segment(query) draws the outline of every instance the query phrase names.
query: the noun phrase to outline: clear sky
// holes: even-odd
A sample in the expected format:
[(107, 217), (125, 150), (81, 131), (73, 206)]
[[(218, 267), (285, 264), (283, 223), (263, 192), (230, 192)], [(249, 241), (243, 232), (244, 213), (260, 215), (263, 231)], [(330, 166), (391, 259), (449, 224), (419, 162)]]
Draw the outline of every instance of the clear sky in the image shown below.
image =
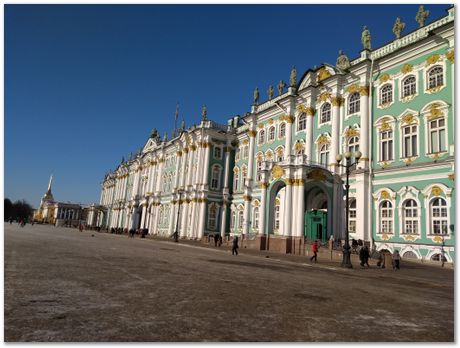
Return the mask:
[[(231, 116), (249, 111), (254, 88), (259, 86), (262, 101), (266, 99), (268, 86), (282, 79), (288, 81), (292, 65), (296, 66), (299, 77), (309, 68), (324, 62), (335, 64), (338, 50), (342, 49), (352, 59), (357, 57), (362, 48), (360, 39), (363, 25), (367, 25), (371, 32), (373, 49), (393, 40), (392, 28), (397, 15), (406, 23), (405, 34), (419, 26), (414, 19), (419, 5), (330, 5), (5, 5), (5, 82), (4, 137), (5, 161), (4, 194), (12, 200), (25, 199), (36, 208), (46, 190), (50, 174), (54, 174), (53, 193), (56, 200), (88, 203), (99, 202), (100, 185), (105, 173), (119, 164), (120, 160), (144, 145), (152, 128), (156, 127), (162, 136), (173, 129), (176, 102), (180, 102), (180, 118), (184, 118), (187, 126), (199, 122), (202, 103), (208, 106), (208, 117), (222, 124)], [(427, 23), (447, 14), (448, 5), (424, 5), (430, 12)]]

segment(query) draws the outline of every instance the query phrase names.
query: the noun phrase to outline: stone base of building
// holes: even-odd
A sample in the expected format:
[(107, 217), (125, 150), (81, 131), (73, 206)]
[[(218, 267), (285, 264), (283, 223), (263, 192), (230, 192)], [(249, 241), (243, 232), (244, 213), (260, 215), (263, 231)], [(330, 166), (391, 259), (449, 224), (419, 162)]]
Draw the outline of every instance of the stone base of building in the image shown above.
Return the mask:
[(259, 250), (264, 250), (286, 254), (304, 255), (305, 251), (304, 237), (280, 236), (276, 236), (270, 235), (267, 240), (267, 235), (258, 235), (253, 239), (242, 239), (241, 243), (241, 247), (244, 248)]

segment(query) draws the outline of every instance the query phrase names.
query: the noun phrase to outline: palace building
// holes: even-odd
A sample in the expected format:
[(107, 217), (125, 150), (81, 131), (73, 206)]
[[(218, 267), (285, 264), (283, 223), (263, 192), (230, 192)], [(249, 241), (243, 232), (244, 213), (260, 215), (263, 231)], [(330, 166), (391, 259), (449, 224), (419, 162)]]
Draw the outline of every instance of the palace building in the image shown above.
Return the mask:
[[(398, 18), (393, 28), (395, 39), (381, 47), (372, 50), (369, 29), (364, 27), (362, 35), (363, 49), (357, 58), (351, 60), (341, 51), (335, 65), (325, 64), (306, 70), (298, 79), (296, 68), (292, 69), (289, 83), (279, 82), (277, 97), (270, 85), (267, 101), (259, 101), (259, 90), (254, 91), (254, 104), (244, 116), (231, 117), (225, 125), (208, 119), (205, 106), (200, 124), (174, 132), (172, 139), (161, 139), (155, 129), (142, 150), (104, 177), (99, 205), (90, 206), (88, 223), (94, 227), (148, 229), (149, 234), (171, 236), (177, 229), (181, 238), (201, 239), (210, 234), (243, 235), (247, 247), (297, 253), (305, 239), (345, 238), (347, 219), (350, 238), (361, 239), (381, 250), (399, 250), (403, 258), (435, 260), (444, 255), (450, 263), (454, 258), (454, 8), (450, 7), (445, 16), (425, 26), (426, 13), (422, 7), (416, 17), (421, 27), (403, 36), (401, 32), (405, 25)], [(346, 198), (344, 159), (338, 164), (337, 155), (350, 155), (351, 168), (348, 207)]]

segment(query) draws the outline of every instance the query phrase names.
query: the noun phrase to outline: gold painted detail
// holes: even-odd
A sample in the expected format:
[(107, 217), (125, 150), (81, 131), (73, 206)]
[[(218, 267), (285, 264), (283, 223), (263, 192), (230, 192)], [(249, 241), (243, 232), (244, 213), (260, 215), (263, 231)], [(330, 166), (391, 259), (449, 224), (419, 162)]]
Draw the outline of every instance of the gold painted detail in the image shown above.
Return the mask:
[(439, 86), (438, 86), (427, 89), (427, 92), (432, 93), (436, 93), (440, 91), (440, 90), (445, 86), (441, 85)]
[(182, 156), (182, 151), (177, 151), (176, 154), (179, 158), (180, 157)]
[(260, 205), (259, 201), (256, 200), (253, 205), (256, 207), (259, 207)]
[(226, 146), (224, 149), (225, 152), (227, 153), (231, 152), (231, 148), (232, 149), (230, 146)]
[(318, 101), (323, 102), (324, 102), (330, 99), (331, 98), (331, 94), (327, 92), (324, 92), (320, 94), (317, 98)]
[(271, 126), (274, 122), (272, 118), (271, 117), (268, 121), (268, 122)]
[(264, 124), (259, 124), (256, 126), (260, 129), (263, 129), (264, 128)]
[(331, 98), (331, 102), (333, 106), (341, 106), (343, 103), (344, 99), (342, 97), (338, 96), (337, 97), (333, 97)]
[(416, 238), (412, 235), (404, 235), (404, 237), (403, 237), (405, 241), (414, 241)]
[(443, 238), (440, 236), (436, 236), (432, 239), (433, 241), (433, 242), (441, 244), (443, 242)]
[(450, 173), (449, 175), (448, 173), (448, 179), (452, 180), (453, 182), (455, 179), (455, 174), (454, 173)]
[(379, 132), (384, 132), (392, 129), (387, 119), (386, 119), (382, 120), (382, 121), (380, 125)]
[(295, 119), (295, 117), (290, 115), (284, 115), (279, 118), (281, 122), (282, 121), (286, 121), (288, 123), (293, 123)]
[(308, 174), (307, 178), (311, 180), (318, 181), (324, 181), (328, 178), (327, 177), (322, 170), (318, 169), (314, 169)]
[(260, 182), (259, 187), (262, 189), (267, 189), (269, 185), (269, 183), (265, 182)]
[(187, 154), (189, 152), (188, 148), (184, 148), (183, 151), (183, 153)]
[(386, 73), (384, 74), (383, 74), (379, 77), (379, 81), (382, 83), (384, 83), (388, 81), (389, 79), (390, 81), (390, 75)]
[(369, 96), (369, 86), (367, 85), (365, 86), (361, 86), (360, 91), (360, 95), (363, 96)]
[(243, 198), (244, 201), (246, 201), (250, 202), (252, 199), (253, 198), (249, 195), (244, 195)]
[(357, 136), (359, 136), (359, 131), (355, 128), (353, 128), (349, 127), (345, 132), (346, 139), (347, 138), (351, 138)]
[(283, 156), (284, 152), (284, 149), (282, 148), (278, 148), (276, 151), (277, 155), (279, 156)]
[(277, 179), (282, 177), (284, 173), (284, 169), (277, 165), (275, 165), (272, 169), (272, 174), (273, 178)]
[(428, 57), (426, 61), (427, 65), (431, 65), (436, 63), (438, 62), (440, 58), (439, 54), (434, 54), (429, 57)]
[(284, 180), (285, 184), (289, 186), (294, 184), (295, 180), (296, 179), (287, 178), (285, 179)]
[(401, 119), (402, 122), (401, 125), (411, 124), (411, 123), (415, 122), (416, 119), (414, 115), (412, 114), (405, 114)]
[(322, 80), (326, 79), (331, 76), (331, 73), (324, 67), (318, 71), (318, 81), (322, 81)]
[(272, 159), (273, 158), (273, 154), (271, 151), (267, 153), (266, 156), (268, 160)]
[(404, 75), (405, 74), (409, 73), (413, 71), (413, 66), (410, 64), (404, 64), (402, 68), (401, 67), (401, 71)]
[(197, 148), (197, 146), (193, 144), (192, 144), (190, 148), (191, 148), (191, 151), (195, 151)]
[(301, 104), (300, 103), (297, 107), (297, 110), (301, 113), (307, 113), (307, 107), (305, 105)]
[(443, 192), (441, 188), (437, 186), (433, 186), (431, 190), (431, 195), (434, 196), (440, 196), (442, 193)]
[(257, 131), (253, 130), (252, 130), (248, 132), (249, 137), (256, 137), (257, 133)]
[(434, 103), (430, 106), (430, 110), (427, 116), (428, 121), (430, 121), (432, 120), (443, 116), (443, 113), (439, 108), (440, 105), (438, 103)]
[(263, 156), (260, 152), (257, 156), (257, 160), (260, 161), (264, 160), (263, 159)]
[(380, 199), (383, 200), (385, 200), (390, 199), (390, 195), (388, 191), (382, 191), (380, 195)]
[(353, 84), (348, 87), (347, 88), (347, 92), (350, 94), (357, 92), (360, 92), (361, 88), (358, 84)]
[(305, 146), (304, 147), (304, 143), (300, 142), (296, 142), (296, 144), (294, 146), (295, 151), (299, 151), (303, 150)]
[(319, 145), (321, 145), (330, 144), (330, 140), (329, 137), (323, 134), (318, 138), (317, 143)]
[(244, 144), (242, 145), (246, 145), (250, 142), (246, 139), (244, 139), (242, 143)]
[(386, 234), (382, 234), (382, 238), (381, 236), (382, 240), (388, 240), (391, 238)]
[(447, 52), (445, 56), (446, 56), (446, 58), (452, 63), (450, 64), (454, 64), (454, 50), (450, 50), (452, 51)]

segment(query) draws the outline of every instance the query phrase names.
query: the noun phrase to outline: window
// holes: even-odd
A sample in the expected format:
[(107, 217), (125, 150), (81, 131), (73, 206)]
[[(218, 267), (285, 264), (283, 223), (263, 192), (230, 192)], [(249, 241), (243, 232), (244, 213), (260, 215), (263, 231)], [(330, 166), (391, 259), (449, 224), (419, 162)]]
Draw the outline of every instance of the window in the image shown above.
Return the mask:
[(429, 122), (429, 137), (430, 153), (434, 153), (446, 151), (445, 136), (445, 118), (440, 118), (430, 121)]
[(238, 228), (241, 229), (242, 229), (243, 225), (243, 211), (239, 211), (238, 214)]
[(234, 173), (234, 177), (233, 190), (235, 193), (238, 189), (239, 179), (239, 170), (235, 170)]
[(306, 115), (307, 114), (303, 113), (298, 117), (298, 131), (305, 130), (306, 128)]
[(357, 137), (351, 137), (348, 142), (347, 152), (348, 151), (352, 153), (351, 163), (354, 163), (356, 159), (355, 158), (353, 154), (358, 151), (359, 151), (359, 138)]
[(244, 189), (246, 184), (247, 174), (247, 169), (244, 165), (244, 167), (242, 167), (242, 178), (241, 185), (243, 186), (242, 189)]
[(392, 229), (393, 213), (392, 206), (391, 202), (387, 201), (383, 201), (380, 205), (380, 233), (392, 233)]
[(260, 228), (259, 227), (259, 208), (257, 207), (254, 208), (253, 219), (253, 227), (256, 229)]
[(356, 231), (356, 215), (357, 217), (356, 210), (356, 199), (353, 199), (350, 204), (349, 209), (349, 224), (348, 228), (350, 233), (355, 233)]
[(320, 164), (326, 166), (329, 164), (329, 144), (325, 144), (321, 146), (319, 153)]
[(443, 84), (443, 68), (440, 66), (436, 66), (434, 67), (428, 71), (428, 89), (430, 89), (444, 85)]
[(236, 224), (236, 212), (234, 211), (232, 211), (231, 219), (230, 224), (230, 228), (233, 229), (235, 228)]
[(447, 233), (448, 220), (447, 219), (447, 206), (446, 201), (442, 198), (435, 198), (430, 205), (431, 209), (432, 229), (432, 234), (439, 234), (446, 235)]
[(285, 137), (286, 129), (286, 125), (285, 123), (281, 123), (279, 127), (279, 138), (283, 138)]
[(208, 228), (212, 230), (215, 230), (216, 228), (217, 214), (217, 206), (214, 204), (213, 203), (210, 207), (209, 211), (208, 220)]
[(406, 97), (411, 96), (416, 94), (416, 80), (415, 76), (410, 76), (406, 78), (405, 78), (402, 83), (403, 97)]
[(320, 123), (325, 123), (330, 121), (331, 119), (331, 105), (330, 103), (326, 103), (321, 109), (321, 114)]
[(222, 155), (222, 149), (219, 147), (214, 147), (214, 158), (217, 159), (221, 159)]
[(356, 113), (360, 111), (360, 94), (357, 92), (355, 92), (349, 97), (349, 101), (348, 114), (352, 114)]
[(284, 149), (281, 147), (276, 150), (276, 161), (279, 162), (283, 161), (284, 153)]
[(262, 179), (262, 160), (257, 160), (256, 164), (257, 172), (257, 181), (261, 181)]
[(211, 180), (211, 189), (218, 190), (220, 185), (219, 181), (220, 177), (220, 170), (219, 166), (215, 165), (214, 167), (213, 165)]
[(278, 202), (275, 207), (275, 221), (274, 228), (275, 230), (279, 230), (280, 226), (280, 206)]
[(275, 127), (273, 126), (269, 128), (268, 142), (269, 141), (273, 141), (275, 138)]
[(417, 156), (417, 126), (415, 125), (411, 125), (402, 128), (402, 132), (403, 140), (402, 144), (403, 148), (403, 157), (406, 158), (414, 156)]
[(403, 208), (403, 218), (404, 222), (403, 229), (403, 233), (408, 234), (418, 234), (418, 213), (417, 204), (414, 199), (409, 199), (404, 203)]
[(243, 158), (246, 159), (248, 158), (248, 153), (249, 147), (247, 146), (246, 145), (243, 149)]
[(236, 148), (235, 157), (235, 161), (239, 161), (240, 159), (240, 148), (238, 148), (240, 147)]
[(383, 86), (380, 91), (380, 104), (387, 104), (392, 102), (393, 100), (393, 93), (392, 86), (391, 84), (387, 84)]
[(265, 131), (263, 130), (262, 129), (259, 133), (259, 139), (258, 144), (263, 144), (265, 141)]
[(380, 146), (381, 144), (380, 153), (380, 161), (388, 161), (393, 159), (393, 134), (392, 130), (388, 130), (380, 133)]

